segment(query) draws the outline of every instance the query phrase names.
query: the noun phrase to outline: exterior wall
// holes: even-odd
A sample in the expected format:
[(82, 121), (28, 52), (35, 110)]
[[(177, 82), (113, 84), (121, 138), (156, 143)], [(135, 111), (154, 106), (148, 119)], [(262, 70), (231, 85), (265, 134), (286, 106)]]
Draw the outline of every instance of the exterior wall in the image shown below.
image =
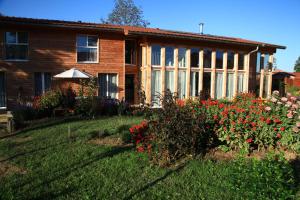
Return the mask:
[[(6, 72), (7, 98), (7, 105), (8, 109), (12, 108), (16, 103), (16, 101), (21, 87), (22, 89), (22, 96), (28, 96), (32, 97), (34, 94), (34, 72), (49, 72), (53, 75), (57, 74), (74, 67), (91, 74), (97, 78), (98, 73), (118, 73), (118, 79), (119, 99), (123, 98), (125, 93), (124, 89), (125, 83), (124, 42), (123, 36), (114, 34), (82, 31), (72, 31), (64, 30), (20, 28), (8, 27), (5, 29), (1, 28), (0, 33), (1, 52), (0, 57), (0, 70)], [(28, 31), (29, 54), (28, 61), (5, 61), (4, 52), (4, 31)], [(98, 54), (99, 62), (95, 63), (85, 64), (77, 63), (76, 58), (76, 34), (83, 34), (98, 35)], [(54, 84), (59, 81), (51, 80)]]
[(291, 79), (290, 84), (291, 82), (291, 85), (295, 86), (300, 87), (300, 72), (295, 72), (292, 74), (296, 75), (292, 78), (294, 79)]

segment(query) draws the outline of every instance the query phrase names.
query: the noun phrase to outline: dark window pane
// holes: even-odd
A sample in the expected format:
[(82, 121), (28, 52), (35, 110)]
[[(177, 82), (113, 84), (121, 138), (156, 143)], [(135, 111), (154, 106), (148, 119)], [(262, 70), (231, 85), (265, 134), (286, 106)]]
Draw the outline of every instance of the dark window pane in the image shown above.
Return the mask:
[(206, 99), (208, 99), (210, 97), (211, 85), (211, 72), (204, 72), (203, 75), (203, 87), (202, 96)]
[(78, 47), (77, 50), (77, 62), (96, 62), (97, 60), (97, 49), (95, 48), (88, 48)]
[(5, 48), (6, 55), (6, 59), (10, 59), (12, 60), (14, 59), (25, 60), (27, 59), (28, 51), (28, 46), (26, 45), (6, 45)]
[(166, 47), (165, 50), (165, 58), (166, 56), (165, 61), (165, 66), (173, 66), (174, 64), (174, 48), (172, 47)]
[(234, 52), (230, 51), (228, 51), (228, 52), (227, 56), (228, 54), (227, 61), (227, 68), (229, 69), (233, 69), (234, 67)]
[(181, 67), (186, 67), (186, 48), (179, 48), (178, 51), (178, 66)]
[(222, 69), (223, 67), (223, 51), (217, 50), (216, 53), (216, 69)]
[(16, 32), (6, 32), (5, 37), (6, 44), (7, 43), (17, 43), (17, 41)]
[(51, 73), (44, 73), (44, 79), (45, 87), (45, 91), (47, 91), (51, 89)]
[(244, 70), (244, 54), (243, 53), (239, 53), (238, 58), (238, 70)]
[(211, 68), (211, 59), (212, 51), (208, 49), (205, 49), (204, 52), (204, 68)]
[(4, 72), (0, 72), (0, 107), (6, 107), (6, 91), (5, 80), (5, 76)]
[(26, 32), (18, 32), (18, 43), (28, 43), (28, 33)]
[(82, 47), (87, 46), (87, 37), (85, 36), (77, 36), (77, 46), (81, 46)]
[(97, 42), (98, 40), (97, 36), (88, 36), (88, 46), (95, 47), (97, 47)]
[(100, 74), (99, 77), (99, 96), (102, 97), (106, 97), (107, 93), (107, 83), (108, 85), (107, 81), (107, 77), (106, 74)]
[(199, 67), (199, 49), (197, 48), (192, 48), (191, 51), (191, 67)]
[(153, 45), (151, 49), (152, 49), (151, 56), (151, 61), (152, 65), (160, 65), (161, 51), (161, 47), (158, 45)]
[(42, 93), (42, 74), (40, 72), (36, 72), (35, 74), (34, 72), (35, 89), (35, 96), (40, 96)]
[(126, 40), (125, 43), (125, 63), (128, 64), (135, 64), (135, 41), (131, 40)]

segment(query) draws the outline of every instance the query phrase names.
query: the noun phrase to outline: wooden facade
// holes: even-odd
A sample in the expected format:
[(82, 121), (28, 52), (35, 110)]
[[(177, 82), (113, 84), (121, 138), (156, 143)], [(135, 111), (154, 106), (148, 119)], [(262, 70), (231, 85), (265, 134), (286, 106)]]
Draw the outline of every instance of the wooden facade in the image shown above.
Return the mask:
[[(246, 40), (235, 38), (221, 37), (191, 33), (186, 33), (157, 29), (89, 23), (33, 19), (9, 17), (0, 17), (0, 70), (5, 73), (5, 109), (13, 109), (20, 95), (34, 97), (34, 72), (48, 72), (54, 75), (74, 67), (96, 77), (100, 74), (117, 74), (117, 99), (123, 99), (126, 95), (126, 76), (134, 77), (134, 88), (129, 88), (133, 93), (134, 99), (132, 103), (138, 103), (138, 90), (145, 90), (147, 102), (151, 103), (153, 99), (153, 86), (157, 87), (153, 82), (153, 72), (158, 71), (160, 92), (163, 94), (166, 88), (166, 75), (170, 70), (174, 75), (172, 85), (176, 93), (183, 83), (178, 81), (178, 76), (185, 80), (184, 99), (194, 96), (191, 92), (191, 87), (197, 88), (197, 95), (204, 90), (206, 74), (210, 74), (210, 98), (216, 98), (216, 83), (222, 75), (222, 91), (221, 98), (227, 98), (228, 74), (233, 75), (233, 96), (238, 95), (238, 82), (240, 74), (243, 74), (243, 87), (242, 92), (254, 92), (258, 85), (256, 80), (257, 52), (269, 55), (268, 60), (271, 65), (276, 49), (285, 47)], [(6, 32), (28, 32), (28, 60), (6, 60)], [(92, 35), (97, 37), (97, 61), (93, 63), (77, 63), (76, 37), (79, 35)], [(271, 95), (272, 75), (272, 69), (268, 70), (261, 68), (260, 73), (259, 96), (264, 97)], [(132, 63), (125, 63), (126, 40), (133, 40), (134, 48)], [(152, 46), (157, 44), (160, 48), (160, 64), (154, 66), (152, 62)], [(174, 48), (172, 66), (165, 66), (167, 46)], [(205, 66), (204, 59), (206, 49), (211, 50), (211, 60), (210, 67)], [(191, 65), (191, 55), (196, 47), (198, 58), (197, 67)], [(234, 52), (233, 68), (227, 67), (228, 52)], [(222, 50), (222, 66), (217, 66), (217, 52)], [(195, 71), (197, 75), (197, 86), (190, 84), (191, 80), (195, 81), (191, 75)], [(239, 70), (239, 58), (242, 54), (243, 69)], [(178, 61), (179, 57), (184, 61), (184, 67), (179, 66), (183, 63)], [(182, 56), (182, 48), (185, 50), (184, 60)]]

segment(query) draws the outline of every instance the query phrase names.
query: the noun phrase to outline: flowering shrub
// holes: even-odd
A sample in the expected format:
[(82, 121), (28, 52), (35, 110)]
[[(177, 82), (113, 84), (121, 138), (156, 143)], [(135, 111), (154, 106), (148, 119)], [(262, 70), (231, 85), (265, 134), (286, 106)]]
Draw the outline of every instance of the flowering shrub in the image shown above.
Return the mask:
[(147, 149), (149, 153), (150, 153), (152, 145), (151, 144), (151, 136), (147, 135), (146, 130), (147, 132), (148, 126), (148, 122), (146, 121), (142, 121), (140, 124), (132, 126), (129, 130), (131, 134), (132, 138), (133, 141), (136, 146), (137, 151), (139, 152), (143, 152)]

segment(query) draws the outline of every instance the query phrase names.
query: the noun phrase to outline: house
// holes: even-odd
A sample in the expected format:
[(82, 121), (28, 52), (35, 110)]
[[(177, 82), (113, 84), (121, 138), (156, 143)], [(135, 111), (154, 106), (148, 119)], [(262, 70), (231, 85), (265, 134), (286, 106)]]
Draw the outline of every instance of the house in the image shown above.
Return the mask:
[[(178, 93), (180, 98), (187, 98), (196, 96), (201, 92), (206, 94), (212, 98), (232, 98), (240, 92), (254, 92), (258, 90), (259, 96), (266, 97), (271, 94), (273, 57), (277, 49), (285, 49), (285, 47), (277, 45), (236, 38), (167, 30), (155, 28), (148, 28), (91, 23), (25, 18), (0, 16), (0, 40), (1, 44), (0, 59), (0, 108), (5, 109), (13, 109), (19, 97), (31, 97), (41, 94), (54, 85), (53, 76), (69, 69), (75, 68), (98, 78), (99, 86), (98, 96), (120, 99), (124, 98), (131, 103), (137, 103), (139, 89), (144, 90), (148, 102), (157, 102), (156, 94), (163, 93), (167, 89)], [(257, 72), (260, 76), (260, 81), (256, 81)]]
[(295, 79), (295, 75), (292, 73), (284, 71), (280, 69), (276, 69), (273, 71), (272, 80), (272, 91), (276, 90), (279, 91), (280, 96), (284, 96), (286, 92), (286, 88), (288, 85), (292, 85)]

